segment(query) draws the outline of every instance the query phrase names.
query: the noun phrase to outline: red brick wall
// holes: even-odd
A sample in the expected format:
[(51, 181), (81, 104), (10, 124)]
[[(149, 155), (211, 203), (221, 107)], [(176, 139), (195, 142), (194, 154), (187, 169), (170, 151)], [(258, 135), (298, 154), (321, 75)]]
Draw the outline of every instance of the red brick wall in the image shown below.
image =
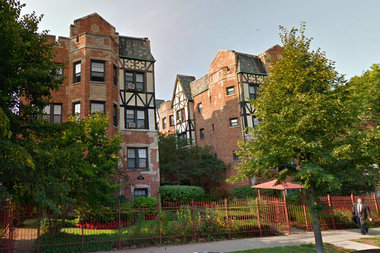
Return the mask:
[[(161, 133), (166, 134), (174, 134), (175, 132), (175, 126), (170, 126), (170, 121), (169, 116), (173, 115), (174, 117), (174, 113), (171, 105), (171, 101), (167, 101), (163, 103), (162, 103), (159, 108), (158, 110), (159, 118), (159, 127), (158, 131)], [(166, 129), (163, 129), (163, 118), (166, 118)]]
[[(118, 50), (118, 35), (115, 31), (114, 27), (109, 24), (102, 18), (96, 14), (92, 14), (83, 18), (75, 20), (70, 29), (71, 38), (59, 38), (56, 48), (56, 61), (65, 63), (64, 75), (66, 77), (61, 87), (57, 90), (52, 92), (51, 103), (63, 103), (62, 116), (62, 120), (67, 121), (72, 114), (73, 109), (72, 106), (73, 102), (81, 101), (81, 118), (90, 114), (90, 89), (93, 84), (104, 86), (106, 94), (102, 94), (106, 103), (105, 108), (110, 120), (107, 131), (112, 136), (119, 132), (119, 128), (114, 126), (112, 114), (113, 108), (113, 104), (119, 105), (119, 92), (118, 87), (113, 84), (113, 65), (119, 66)], [(158, 149), (155, 145), (157, 142), (157, 133), (145, 131), (131, 131), (123, 130), (122, 137), (123, 141), (119, 165), (122, 174), (128, 177), (129, 181), (125, 183), (125, 194), (129, 199), (131, 196), (131, 186), (135, 184), (150, 185), (150, 191), (153, 196), (157, 194), (159, 183)], [(150, 157), (148, 158), (151, 166), (151, 171), (144, 173), (127, 170), (126, 159), (126, 150), (125, 143), (132, 144), (149, 146)], [(105, 82), (99, 83), (90, 81), (90, 68), (91, 59), (101, 60), (105, 60)], [(73, 83), (73, 63), (81, 59), (81, 81), (77, 83)], [(55, 36), (48, 36), (50, 42), (55, 42)], [(141, 173), (144, 178), (143, 180), (136, 180)], [(121, 117), (118, 109), (118, 119)]]

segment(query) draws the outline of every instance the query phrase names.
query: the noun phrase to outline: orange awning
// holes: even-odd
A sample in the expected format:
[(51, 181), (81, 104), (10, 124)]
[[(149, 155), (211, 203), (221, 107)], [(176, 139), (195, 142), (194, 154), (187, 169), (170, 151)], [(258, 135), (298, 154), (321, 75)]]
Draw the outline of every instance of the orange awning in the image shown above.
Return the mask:
[(296, 183), (287, 182), (283, 182), (279, 184), (277, 184), (277, 180), (272, 180), (267, 182), (266, 182), (256, 185), (251, 186), (252, 188), (261, 189), (268, 189), (279, 190), (298, 189), (304, 189), (305, 187)]

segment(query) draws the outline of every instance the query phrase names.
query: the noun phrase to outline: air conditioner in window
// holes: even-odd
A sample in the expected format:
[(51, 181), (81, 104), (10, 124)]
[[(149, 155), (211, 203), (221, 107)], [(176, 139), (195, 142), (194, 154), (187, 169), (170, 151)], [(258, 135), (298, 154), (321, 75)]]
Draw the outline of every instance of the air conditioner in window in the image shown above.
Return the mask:
[(135, 129), (136, 127), (136, 123), (128, 123), (128, 128), (131, 129)]
[(128, 83), (127, 85), (127, 89), (130, 90), (135, 90), (136, 89), (136, 85), (133, 83)]

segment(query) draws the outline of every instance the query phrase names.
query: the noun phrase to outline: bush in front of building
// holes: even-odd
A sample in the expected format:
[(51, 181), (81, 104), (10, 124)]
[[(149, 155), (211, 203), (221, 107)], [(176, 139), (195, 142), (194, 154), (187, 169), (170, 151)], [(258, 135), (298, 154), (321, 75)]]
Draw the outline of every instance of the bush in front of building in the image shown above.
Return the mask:
[(242, 186), (233, 188), (231, 191), (231, 195), (235, 198), (239, 199), (256, 198), (257, 194), (257, 190), (253, 188), (252, 189), (250, 185), (245, 185), (247, 186)]
[(205, 196), (205, 192), (201, 187), (195, 186), (173, 185), (160, 186), (159, 191), (162, 201), (177, 201), (184, 202), (193, 200), (198, 201), (199, 201), (203, 200)]

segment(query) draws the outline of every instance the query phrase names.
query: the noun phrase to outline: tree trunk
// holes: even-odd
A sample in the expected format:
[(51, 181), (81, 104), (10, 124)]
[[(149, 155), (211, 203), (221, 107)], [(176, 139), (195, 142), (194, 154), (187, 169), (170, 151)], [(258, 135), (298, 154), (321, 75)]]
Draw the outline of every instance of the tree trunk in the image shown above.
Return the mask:
[(317, 211), (314, 207), (314, 195), (311, 193), (309, 193), (310, 207), (312, 217), (313, 225), (313, 229), (315, 241), (316, 252), (319, 253), (324, 253), (324, 249), (323, 244), (322, 235), (321, 231), (320, 222), (318, 210)]

